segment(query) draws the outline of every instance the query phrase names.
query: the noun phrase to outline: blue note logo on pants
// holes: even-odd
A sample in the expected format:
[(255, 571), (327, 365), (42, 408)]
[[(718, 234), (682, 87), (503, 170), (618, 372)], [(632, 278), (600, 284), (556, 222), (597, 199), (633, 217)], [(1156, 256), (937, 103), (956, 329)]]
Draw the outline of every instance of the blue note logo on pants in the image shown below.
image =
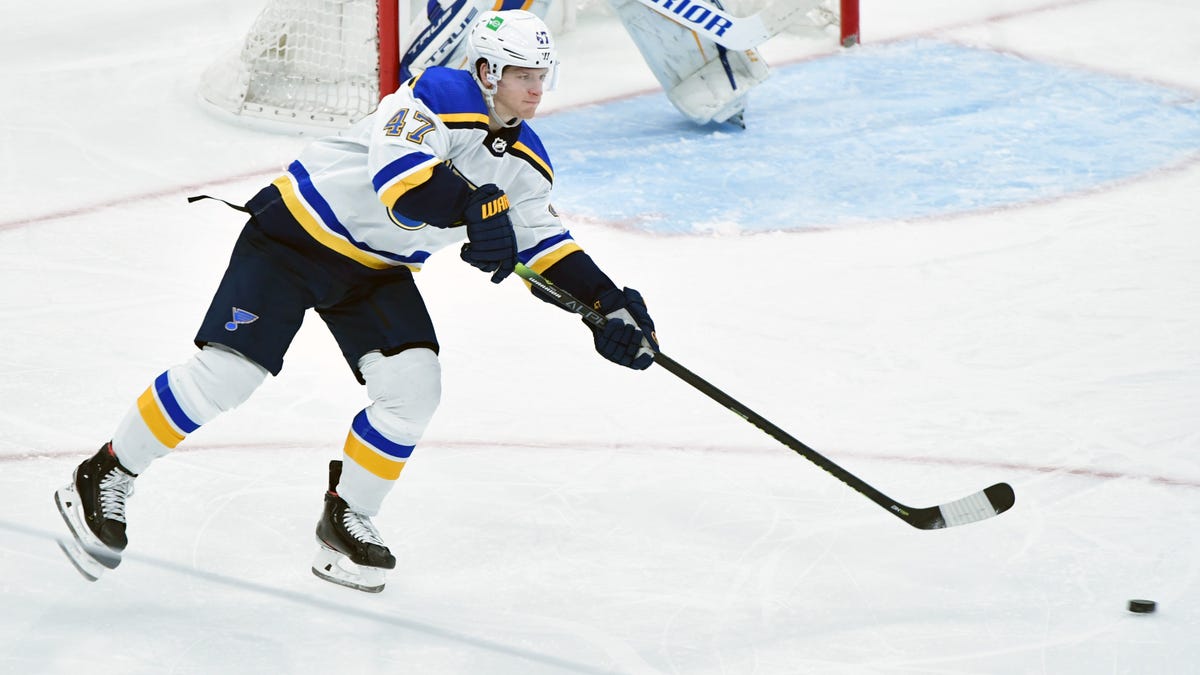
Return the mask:
[(236, 331), (239, 325), (249, 324), (259, 319), (259, 316), (248, 311), (233, 306), (232, 311), (232, 321), (226, 323), (224, 327), (228, 331)]

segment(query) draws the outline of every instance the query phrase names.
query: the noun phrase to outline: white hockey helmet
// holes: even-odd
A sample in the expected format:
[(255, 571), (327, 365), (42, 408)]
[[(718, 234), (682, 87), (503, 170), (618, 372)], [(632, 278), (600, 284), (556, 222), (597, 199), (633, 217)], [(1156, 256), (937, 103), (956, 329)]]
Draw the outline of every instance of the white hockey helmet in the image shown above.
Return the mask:
[[(484, 11), (471, 27), (468, 37), (467, 54), (472, 74), (486, 94), (492, 92), (502, 75), (503, 68), (510, 65), (531, 68), (547, 68), (546, 89), (553, 90), (557, 79), (557, 53), (552, 35), (545, 23), (537, 15), (524, 10)], [(489, 66), (488, 83), (479, 80), (477, 63), (483, 58)]]

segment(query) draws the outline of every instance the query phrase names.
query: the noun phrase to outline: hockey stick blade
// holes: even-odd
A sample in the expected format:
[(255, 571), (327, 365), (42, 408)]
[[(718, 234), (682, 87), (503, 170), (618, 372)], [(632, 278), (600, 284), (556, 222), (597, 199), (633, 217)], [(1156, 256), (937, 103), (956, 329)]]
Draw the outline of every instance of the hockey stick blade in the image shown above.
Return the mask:
[[(941, 529), (981, 521), (1009, 510), (1015, 503), (1015, 494), (1009, 484), (999, 483), (961, 499), (933, 507), (913, 508), (897, 502), (815, 450), (796, 439), (760, 415), (683, 366), (659, 350), (655, 355), (654, 363), (663, 368), (822, 469), (913, 527), (922, 530)], [(609, 321), (606, 317), (565, 291), (555, 286), (536, 272), (518, 262), (514, 271), (543, 295), (563, 308), (581, 315), (586, 322), (597, 328), (603, 327)]]
[(726, 48), (741, 51), (755, 48), (803, 17), (808, 6), (796, 0), (777, 0), (757, 13), (743, 17), (735, 16), (703, 0), (637, 0), (642, 4), (652, 9), (672, 21), (701, 35)]
[(998, 515), (1010, 509), (1015, 503), (1015, 494), (1011, 486), (1006, 483), (999, 483), (964, 498), (937, 506), (918, 509), (909, 509), (909, 516), (904, 519), (918, 529), (938, 529), (972, 523)]

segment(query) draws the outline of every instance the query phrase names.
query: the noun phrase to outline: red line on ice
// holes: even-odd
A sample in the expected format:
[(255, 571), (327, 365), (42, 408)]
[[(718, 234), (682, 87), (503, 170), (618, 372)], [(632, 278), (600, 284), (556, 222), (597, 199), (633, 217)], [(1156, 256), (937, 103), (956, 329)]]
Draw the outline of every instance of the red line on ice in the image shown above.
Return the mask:
[[(1200, 488), (1200, 480), (1169, 476), (1085, 467), (1028, 464), (1010, 461), (994, 461), (948, 457), (913, 456), (847, 451), (839, 451), (838, 459), (845, 457), (862, 460), (929, 466), (934, 465), (969, 468), (982, 468), (1033, 474), (1059, 474), (1101, 481), (1124, 479), (1139, 480), (1170, 487)], [(552, 441), (496, 441), (461, 439), (432, 439), (421, 442), (419, 449), (470, 449), (493, 448), (534, 449), (561, 451), (642, 451), (708, 452), (742, 454), (784, 453), (787, 449), (768, 446), (713, 446), (678, 444), (639, 444), (629, 443), (591, 444), (574, 440)], [(198, 444), (173, 450), (172, 454), (225, 450), (262, 450), (315, 449), (312, 443), (279, 441), (269, 442)], [(71, 458), (82, 460), (91, 453), (83, 447), (75, 449), (59, 449), (4, 455), (0, 455), (0, 465), (30, 460)], [(338, 448), (331, 444), (328, 448), (331, 457), (337, 454)]]

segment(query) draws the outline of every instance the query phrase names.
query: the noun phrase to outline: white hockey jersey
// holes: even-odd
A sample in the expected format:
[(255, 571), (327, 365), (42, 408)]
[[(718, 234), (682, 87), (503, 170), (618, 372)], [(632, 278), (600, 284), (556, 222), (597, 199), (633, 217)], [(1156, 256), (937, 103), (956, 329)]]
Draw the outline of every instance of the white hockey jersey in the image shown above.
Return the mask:
[(434, 166), (444, 163), (474, 186), (494, 183), (507, 193), (520, 261), (540, 273), (573, 251), (581, 250), (561, 223), (550, 202), (553, 179), (552, 164), (538, 137), (526, 123), (496, 132), (488, 131), (488, 111), (482, 94), (468, 71), (433, 67), (402, 85), (396, 92), (383, 98), (375, 112), (354, 125), (344, 136), (322, 138), (309, 145), (274, 183), (291, 215), (316, 242), (367, 267), (379, 270), (404, 265), (417, 272), (433, 252), (466, 239), (465, 227), (436, 227), (404, 218), (391, 209), (400, 196), (430, 179)]

